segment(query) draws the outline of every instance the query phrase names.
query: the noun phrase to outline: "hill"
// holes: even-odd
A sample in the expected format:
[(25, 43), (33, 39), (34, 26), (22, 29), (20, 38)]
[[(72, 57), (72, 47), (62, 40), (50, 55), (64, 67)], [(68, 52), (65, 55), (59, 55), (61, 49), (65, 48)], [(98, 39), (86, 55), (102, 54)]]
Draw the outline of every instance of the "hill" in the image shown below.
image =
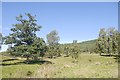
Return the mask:
[(92, 40), (86, 41), (79, 43), (80, 45), (81, 51), (93, 51), (95, 48), (97, 39)]
[[(87, 51), (92, 52), (96, 49), (95, 48), (97, 39), (92, 40), (84, 41), (76, 44), (78, 45), (77, 46), (81, 48), (79, 49), (83, 52), (89, 52)], [(63, 49), (65, 47), (67, 47), (65, 46), (70, 47), (74, 45), (72, 43), (69, 43), (65, 44), (61, 44)]]

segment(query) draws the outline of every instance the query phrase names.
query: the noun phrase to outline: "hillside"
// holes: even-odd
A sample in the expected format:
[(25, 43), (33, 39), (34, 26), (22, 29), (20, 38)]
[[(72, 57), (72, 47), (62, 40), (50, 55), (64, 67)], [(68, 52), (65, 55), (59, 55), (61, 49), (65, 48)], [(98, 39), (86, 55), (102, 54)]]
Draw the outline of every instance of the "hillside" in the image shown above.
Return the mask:
[(81, 50), (83, 51), (90, 50), (88, 51), (93, 51), (95, 48), (97, 39), (92, 40), (86, 41), (79, 43), (80, 45)]
[[(94, 51), (96, 44), (96, 40), (98, 39), (93, 39), (95, 40), (82, 41), (84, 42), (77, 43), (77, 46), (79, 46), (81, 51), (83, 52), (87, 52), (90, 51), (90, 52)], [(66, 46), (70, 46), (69, 47), (74, 45), (72, 43), (68, 43), (66, 44), (62, 44), (62, 48)]]

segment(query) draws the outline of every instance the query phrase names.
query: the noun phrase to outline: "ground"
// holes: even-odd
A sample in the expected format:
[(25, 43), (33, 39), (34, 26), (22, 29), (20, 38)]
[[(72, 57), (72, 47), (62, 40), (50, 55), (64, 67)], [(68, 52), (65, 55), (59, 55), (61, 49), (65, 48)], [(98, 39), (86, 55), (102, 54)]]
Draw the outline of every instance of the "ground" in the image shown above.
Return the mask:
[(46, 61), (39, 62), (28, 64), (24, 63), (24, 60), (26, 59), (20, 58), (16, 58), (16, 59), (6, 56), (2, 56), (3, 63), (2, 61), (0, 64), (2, 64), (3, 65), (2, 70), (2, 77), (5, 78), (26, 78), (30, 77), (35, 78), (68, 78), (117, 78), (118, 76), (118, 63), (116, 58), (114, 57), (100, 56), (97, 54), (91, 54), (83, 53), (79, 55), (79, 57), (76, 62), (73, 61), (75, 60), (70, 57), (59, 57), (55, 59), (47, 59), (49, 58), (43, 59)]

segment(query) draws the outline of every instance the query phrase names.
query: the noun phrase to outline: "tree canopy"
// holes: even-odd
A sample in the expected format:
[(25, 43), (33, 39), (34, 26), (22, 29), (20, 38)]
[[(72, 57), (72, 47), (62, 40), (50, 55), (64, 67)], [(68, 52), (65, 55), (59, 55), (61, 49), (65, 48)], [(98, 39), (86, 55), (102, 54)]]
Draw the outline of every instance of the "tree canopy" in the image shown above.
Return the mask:
[(29, 18), (22, 18), (24, 17), (20, 14), (17, 18), (16, 16), (16, 20), (19, 22), (17, 24), (13, 24), (13, 28), (11, 28), (12, 33), (5, 37), (5, 43), (8, 44), (14, 44), (14, 47), (11, 46), (9, 49), (9, 52), (10, 50), (11, 54), (21, 55), (25, 55), (27, 56), (27, 60), (30, 56), (37, 57), (34, 55), (40, 56), (44, 56), (40, 54), (44, 54), (45, 48), (45, 41), (43, 39), (36, 36), (36, 32), (39, 31), (40, 31), (41, 27), (42, 26), (39, 26), (36, 22), (38, 21), (34, 18), (37, 16), (33, 16), (29, 13), (26, 13), (28, 14), (24, 14)]
[(59, 35), (58, 37), (58, 32), (55, 30), (51, 31), (48, 35), (47, 33), (47, 41), (49, 45), (53, 45), (58, 44), (58, 43), (60, 39)]
[(119, 37), (118, 32), (115, 28), (108, 28), (106, 31), (105, 28), (101, 28), (103, 29), (100, 29), (99, 36), (97, 43), (97, 50), (96, 48), (97, 52), (99, 52), (101, 56), (101, 52), (102, 53), (108, 54), (109, 55), (118, 53), (118, 35)]

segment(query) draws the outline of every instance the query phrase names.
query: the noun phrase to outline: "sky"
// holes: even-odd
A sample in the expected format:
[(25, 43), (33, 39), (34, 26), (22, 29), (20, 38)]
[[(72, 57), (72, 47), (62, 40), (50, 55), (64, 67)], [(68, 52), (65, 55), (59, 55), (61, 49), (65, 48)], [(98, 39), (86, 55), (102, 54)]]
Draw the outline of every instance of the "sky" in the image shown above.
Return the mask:
[(32, 15), (36, 15), (37, 23), (37, 24), (42, 26), (41, 30), (38, 33), (37, 31), (37, 36), (40, 37), (44, 38), (45, 42), (46, 40), (46, 35), (53, 30), (59, 31), (58, 32), (59, 37), (60, 35), (60, 43), (70, 43), (74, 40), (78, 40), (78, 42), (90, 40), (95, 39), (98, 37), (98, 33), (100, 29), (101, 28), (103, 28), (116, 27), (114, 28), (118, 29), (118, 3), (116, 2), (3, 2), (2, 5), (2, 25), (0, 22), (0, 26), (2, 26), (2, 32), (4, 36), (9, 35), (10, 32), (11, 34), (10, 28), (14, 27), (11, 25), (14, 24), (18, 23), (16, 20), (16, 15), (17, 17), (20, 13), (21, 14), (25, 17), (25, 13), (31, 13)]
[(3, 2), (119, 2), (119, 0), (0, 0)]

